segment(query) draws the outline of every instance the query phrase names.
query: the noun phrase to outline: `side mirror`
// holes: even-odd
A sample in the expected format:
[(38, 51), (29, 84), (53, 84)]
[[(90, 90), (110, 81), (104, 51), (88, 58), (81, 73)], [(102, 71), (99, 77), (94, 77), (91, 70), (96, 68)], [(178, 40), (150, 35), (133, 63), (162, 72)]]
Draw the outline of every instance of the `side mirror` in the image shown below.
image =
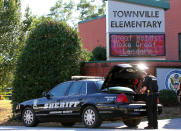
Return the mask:
[(48, 98), (49, 99), (50, 98), (50, 94), (46, 92), (44, 92), (43, 91), (42, 96)]
[(46, 97), (47, 93), (48, 92), (42, 92), (42, 96), (45, 97)]

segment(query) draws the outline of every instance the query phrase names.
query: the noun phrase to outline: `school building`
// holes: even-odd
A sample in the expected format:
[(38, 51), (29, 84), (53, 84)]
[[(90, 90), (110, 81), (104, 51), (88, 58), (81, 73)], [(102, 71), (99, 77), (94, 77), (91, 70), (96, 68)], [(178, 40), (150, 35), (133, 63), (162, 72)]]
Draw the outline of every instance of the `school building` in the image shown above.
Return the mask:
[[(85, 63), (81, 68), (82, 75), (101, 76), (106, 76), (108, 72), (113, 65), (124, 63), (142, 63), (146, 64), (149, 68), (148, 72), (152, 74), (157, 76), (158, 80), (162, 82), (159, 83), (159, 88), (161, 89), (174, 87), (174, 83), (176, 84), (181, 78), (181, 19), (180, 14), (181, 10), (180, 5), (181, 7), (181, 0), (169, 0), (171, 1), (164, 0), (149, 0), (150, 2), (149, 4), (148, 0), (117, 0), (120, 1), (125, 2), (129, 4), (144, 6), (148, 6), (152, 8), (160, 8), (164, 9), (164, 23), (165, 29), (164, 36), (164, 42), (162, 42), (163, 49), (159, 50), (163, 52), (161, 55), (156, 55), (144, 57), (144, 54), (140, 57), (132, 55), (130, 56), (122, 56), (119, 54), (115, 58), (114, 56), (106, 61), (93, 61)], [(108, 37), (106, 27), (106, 15), (87, 20), (79, 22), (78, 26), (79, 34), (82, 40), (83, 47), (91, 51), (98, 46), (102, 46), (108, 49), (108, 46), (106, 43)], [(109, 49), (109, 53), (112, 54), (112, 49)], [(162, 3), (163, 1), (168, 1), (169, 3)], [(152, 34), (154, 38), (155, 33), (152, 33)], [(117, 36), (122, 38), (122, 35)], [(175, 83), (171, 82), (174, 78), (174, 82)], [(128, 34), (126, 32), (126, 37)], [(158, 54), (161, 52), (157, 52)]]

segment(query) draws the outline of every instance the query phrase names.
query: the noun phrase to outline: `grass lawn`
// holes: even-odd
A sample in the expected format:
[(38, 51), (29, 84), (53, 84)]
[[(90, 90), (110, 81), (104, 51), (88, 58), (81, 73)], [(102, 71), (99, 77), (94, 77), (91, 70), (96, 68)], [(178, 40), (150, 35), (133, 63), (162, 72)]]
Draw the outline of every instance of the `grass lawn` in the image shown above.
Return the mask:
[(9, 100), (0, 100), (0, 124), (7, 122), (12, 116), (12, 108), (11, 101)]
[[(22, 122), (14, 120), (8, 121), (11, 119), (12, 115), (12, 108), (11, 101), (9, 100), (0, 100), (0, 125), (16, 126), (20, 126), (23, 125)], [(158, 116), (158, 119), (166, 119), (177, 118), (181, 118), (181, 106), (178, 106), (174, 107), (163, 107), (163, 111), (161, 115)], [(42, 126), (55, 126), (53, 127), (61, 126), (61, 124), (57, 122), (55, 123), (52, 122), (48, 123), (43, 123), (39, 125)]]

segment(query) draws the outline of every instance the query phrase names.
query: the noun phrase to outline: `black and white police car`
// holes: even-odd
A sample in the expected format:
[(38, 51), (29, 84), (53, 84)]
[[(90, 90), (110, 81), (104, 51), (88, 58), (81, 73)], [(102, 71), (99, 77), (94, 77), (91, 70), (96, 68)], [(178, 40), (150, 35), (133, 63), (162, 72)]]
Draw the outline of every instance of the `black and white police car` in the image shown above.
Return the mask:
[[(105, 80), (99, 77), (94, 77), (76, 76), (72, 78), (75, 80), (65, 82), (60, 84), (56, 86), (51, 90), (47, 93), (43, 93), (44, 97), (36, 99), (26, 101), (21, 103), (16, 106), (16, 110), (15, 112), (16, 116), (21, 118), (25, 126), (32, 127), (30, 126), (35, 126), (40, 122), (59, 121), (64, 126), (71, 126), (78, 122), (84, 122), (85, 127), (92, 128), (99, 127), (103, 121), (108, 121), (121, 120), (129, 127), (134, 127), (138, 125), (144, 116), (146, 116), (146, 106), (144, 101), (140, 101), (141, 95), (135, 93), (133, 86), (133, 80), (138, 77), (139, 77), (140, 71), (137, 67), (129, 64), (122, 64), (113, 66)], [(162, 106), (158, 103), (158, 114), (160, 114), (162, 110)]]

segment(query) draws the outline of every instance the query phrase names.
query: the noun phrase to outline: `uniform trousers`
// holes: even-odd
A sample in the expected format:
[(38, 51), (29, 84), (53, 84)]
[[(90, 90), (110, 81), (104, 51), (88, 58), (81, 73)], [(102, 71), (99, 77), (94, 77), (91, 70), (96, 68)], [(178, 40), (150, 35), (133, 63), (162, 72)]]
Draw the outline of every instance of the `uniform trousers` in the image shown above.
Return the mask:
[(157, 94), (156, 93), (152, 93), (152, 94), (147, 95), (146, 103), (146, 107), (148, 120), (148, 126), (151, 127), (152, 127), (156, 129), (158, 128), (157, 115)]

